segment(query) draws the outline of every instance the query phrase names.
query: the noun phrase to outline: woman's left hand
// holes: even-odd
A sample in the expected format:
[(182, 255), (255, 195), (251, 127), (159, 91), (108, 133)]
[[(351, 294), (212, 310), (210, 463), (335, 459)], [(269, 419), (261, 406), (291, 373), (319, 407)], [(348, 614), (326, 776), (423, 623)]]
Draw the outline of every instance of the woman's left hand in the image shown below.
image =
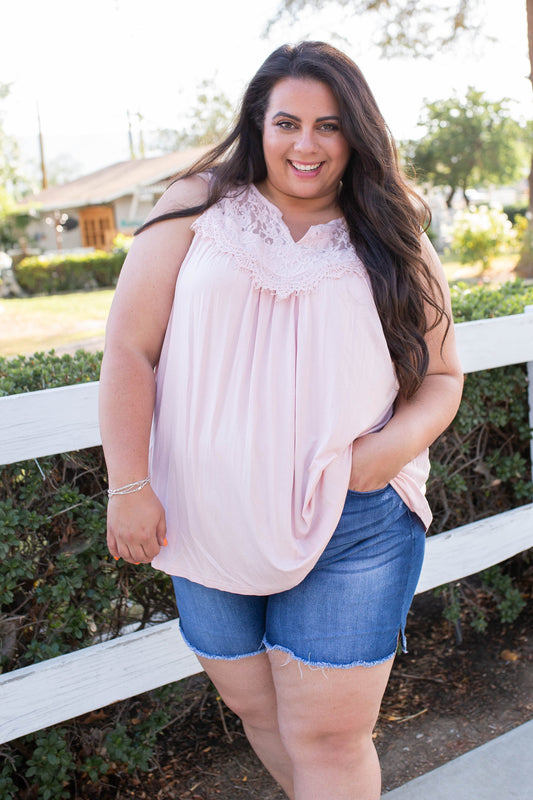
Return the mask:
[(403, 455), (387, 441), (385, 429), (381, 431), (365, 435), (355, 440), (352, 446), (352, 466), (349, 485), (349, 490), (363, 492), (373, 491), (384, 488), (398, 473), (410, 458)]

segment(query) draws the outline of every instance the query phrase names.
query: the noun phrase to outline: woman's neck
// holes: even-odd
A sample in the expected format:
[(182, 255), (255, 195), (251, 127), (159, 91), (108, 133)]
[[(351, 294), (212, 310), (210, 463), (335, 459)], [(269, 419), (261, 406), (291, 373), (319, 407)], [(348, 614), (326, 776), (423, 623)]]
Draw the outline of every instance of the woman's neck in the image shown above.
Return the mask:
[(326, 196), (312, 197), (308, 198), (290, 195), (278, 190), (267, 178), (256, 186), (259, 192), (280, 210), (284, 219), (287, 223), (292, 220), (296, 224), (309, 226), (315, 224), (325, 223), (342, 216), (342, 212), (338, 203), (338, 195), (333, 193)]

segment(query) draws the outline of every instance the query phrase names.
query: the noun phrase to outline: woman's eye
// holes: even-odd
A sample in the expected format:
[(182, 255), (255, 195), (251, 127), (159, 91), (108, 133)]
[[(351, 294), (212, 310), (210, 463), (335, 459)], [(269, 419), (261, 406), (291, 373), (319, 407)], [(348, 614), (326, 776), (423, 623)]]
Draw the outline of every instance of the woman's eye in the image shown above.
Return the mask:
[(337, 131), (339, 130), (339, 126), (334, 123), (323, 123), (321, 127), (321, 130), (325, 132), (332, 132)]
[(288, 130), (292, 129), (294, 127), (294, 123), (291, 121), (286, 120), (282, 120), (277, 123), (277, 126), (281, 128), (281, 129)]

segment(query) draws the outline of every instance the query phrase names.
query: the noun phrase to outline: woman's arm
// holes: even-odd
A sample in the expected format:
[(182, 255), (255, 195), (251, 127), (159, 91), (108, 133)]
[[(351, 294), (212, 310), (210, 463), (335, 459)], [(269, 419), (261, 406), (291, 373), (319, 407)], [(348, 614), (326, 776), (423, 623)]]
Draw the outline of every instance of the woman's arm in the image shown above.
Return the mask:
[[(172, 305), (176, 281), (181, 265), (193, 238), (191, 227), (194, 216), (159, 223), (141, 233), (133, 242), (120, 274), (106, 329), (106, 339), (99, 386), (100, 427), (111, 490), (147, 478), (150, 433), (155, 399), (155, 382), (154, 369), (158, 361)], [(112, 555), (133, 562), (148, 562), (158, 553), (165, 540), (165, 521), (163, 509), (149, 484), (138, 492), (110, 497), (108, 507), (108, 545)], [(200, 178), (196, 177), (174, 183), (154, 208), (151, 217), (179, 207), (194, 206), (206, 200), (206, 183)]]
[[(357, 439), (353, 446), (350, 489), (357, 491), (370, 491), (384, 487), (410, 461), (429, 446), (445, 430), (455, 417), (460, 403), (463, 385), (463, 373), (457, 352), (453, 324), (449, 329), (443, 343), (447, 319), (443, 319), (437, 327), (429, 331), (425, 338), (429, 353), (429, 364), (428, 371), (418, 391), (408, 400), (399, 396), (393, 417), (381, 431)], [(451, 321), (452, 315), (448, 285), (438, 257), (425, 234), (422, 241), (422, 250), (427, 263), (442, 289), (446, 310)], [(428, 315), (429, 321), (433, 312), (429, 308)]]

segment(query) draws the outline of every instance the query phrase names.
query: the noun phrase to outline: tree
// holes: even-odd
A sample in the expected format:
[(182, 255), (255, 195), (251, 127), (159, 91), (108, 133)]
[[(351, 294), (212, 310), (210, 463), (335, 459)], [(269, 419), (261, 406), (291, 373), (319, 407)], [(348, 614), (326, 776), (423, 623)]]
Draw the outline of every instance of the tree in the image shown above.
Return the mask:
[[(20, 181), (19, 168), (19, 151), (17, 141), (7, 134), (4, 129), (4, 124), (3, 113), (0, 112), (0, 183), (8, 196), (12, 196), (16, 193), (17, 185)], [(10, 89), (10, 84), (0, 83), (0, 101), (5, 99), (9, 95)]]
[[(3, 115), (0, 111), (0, 248), (16, 245), (29, 220), (27, 208), (23, 209), (17, 206), (17, 201), (21, 198), (24, 191), (29, 186), (21, 174), (19, 149), (16, 140), (5, 132), (3, 121)], [(5, 99), (9, 95), (10, 84), (0, 83), (0, 101)]]
[(169, 152), (186, 148), (214, 144), (222, 138), (233, 116), (233, 106), (225, 94), (217, 90), (212, 80), (203, 80), (198, 88), (199, 93), (195, 105), (191, 110), (186, 126), (179, 130), (167, 129), (161, 129), (157, 131), (150, 144), (151, 151)]
[(464, 98), (455, 97), (426, 103), (419, 125), (426, 129), (426, 134), (420, 141), (407, 143), (406, 150), (415, 168), (418, 180), (427, 181), (436, 186), (448, 188), (447, 205), (451, 206), (456, 190), (460, 188), (467, 203), (467, 189), (476, 186), (486, 186), (493, 183), (503, 185), (518, 181), (526, 172), (526, 162), (525, 141), (528, 131), (510, 117), (509, 100), (488, 101), (482, 93), (470, 87)]
[[(462, 34), (476, 32), (481, 28), (483, 16), (483, 4), (477, 0), (384, 0), (281, 0), (278, 12), (267, 24), (267, 32), (279, 21), (285, 17), (296, 18), (303, 10), (313, 9), (317, 10), (332, 4), (345, 8), (357, 15), (375, 11), (379, 17), (377, 45), (385, 55), (402, 55), (427, 57), (456, 41)], [(479, 9), (479, 17), (475, 16)]]

